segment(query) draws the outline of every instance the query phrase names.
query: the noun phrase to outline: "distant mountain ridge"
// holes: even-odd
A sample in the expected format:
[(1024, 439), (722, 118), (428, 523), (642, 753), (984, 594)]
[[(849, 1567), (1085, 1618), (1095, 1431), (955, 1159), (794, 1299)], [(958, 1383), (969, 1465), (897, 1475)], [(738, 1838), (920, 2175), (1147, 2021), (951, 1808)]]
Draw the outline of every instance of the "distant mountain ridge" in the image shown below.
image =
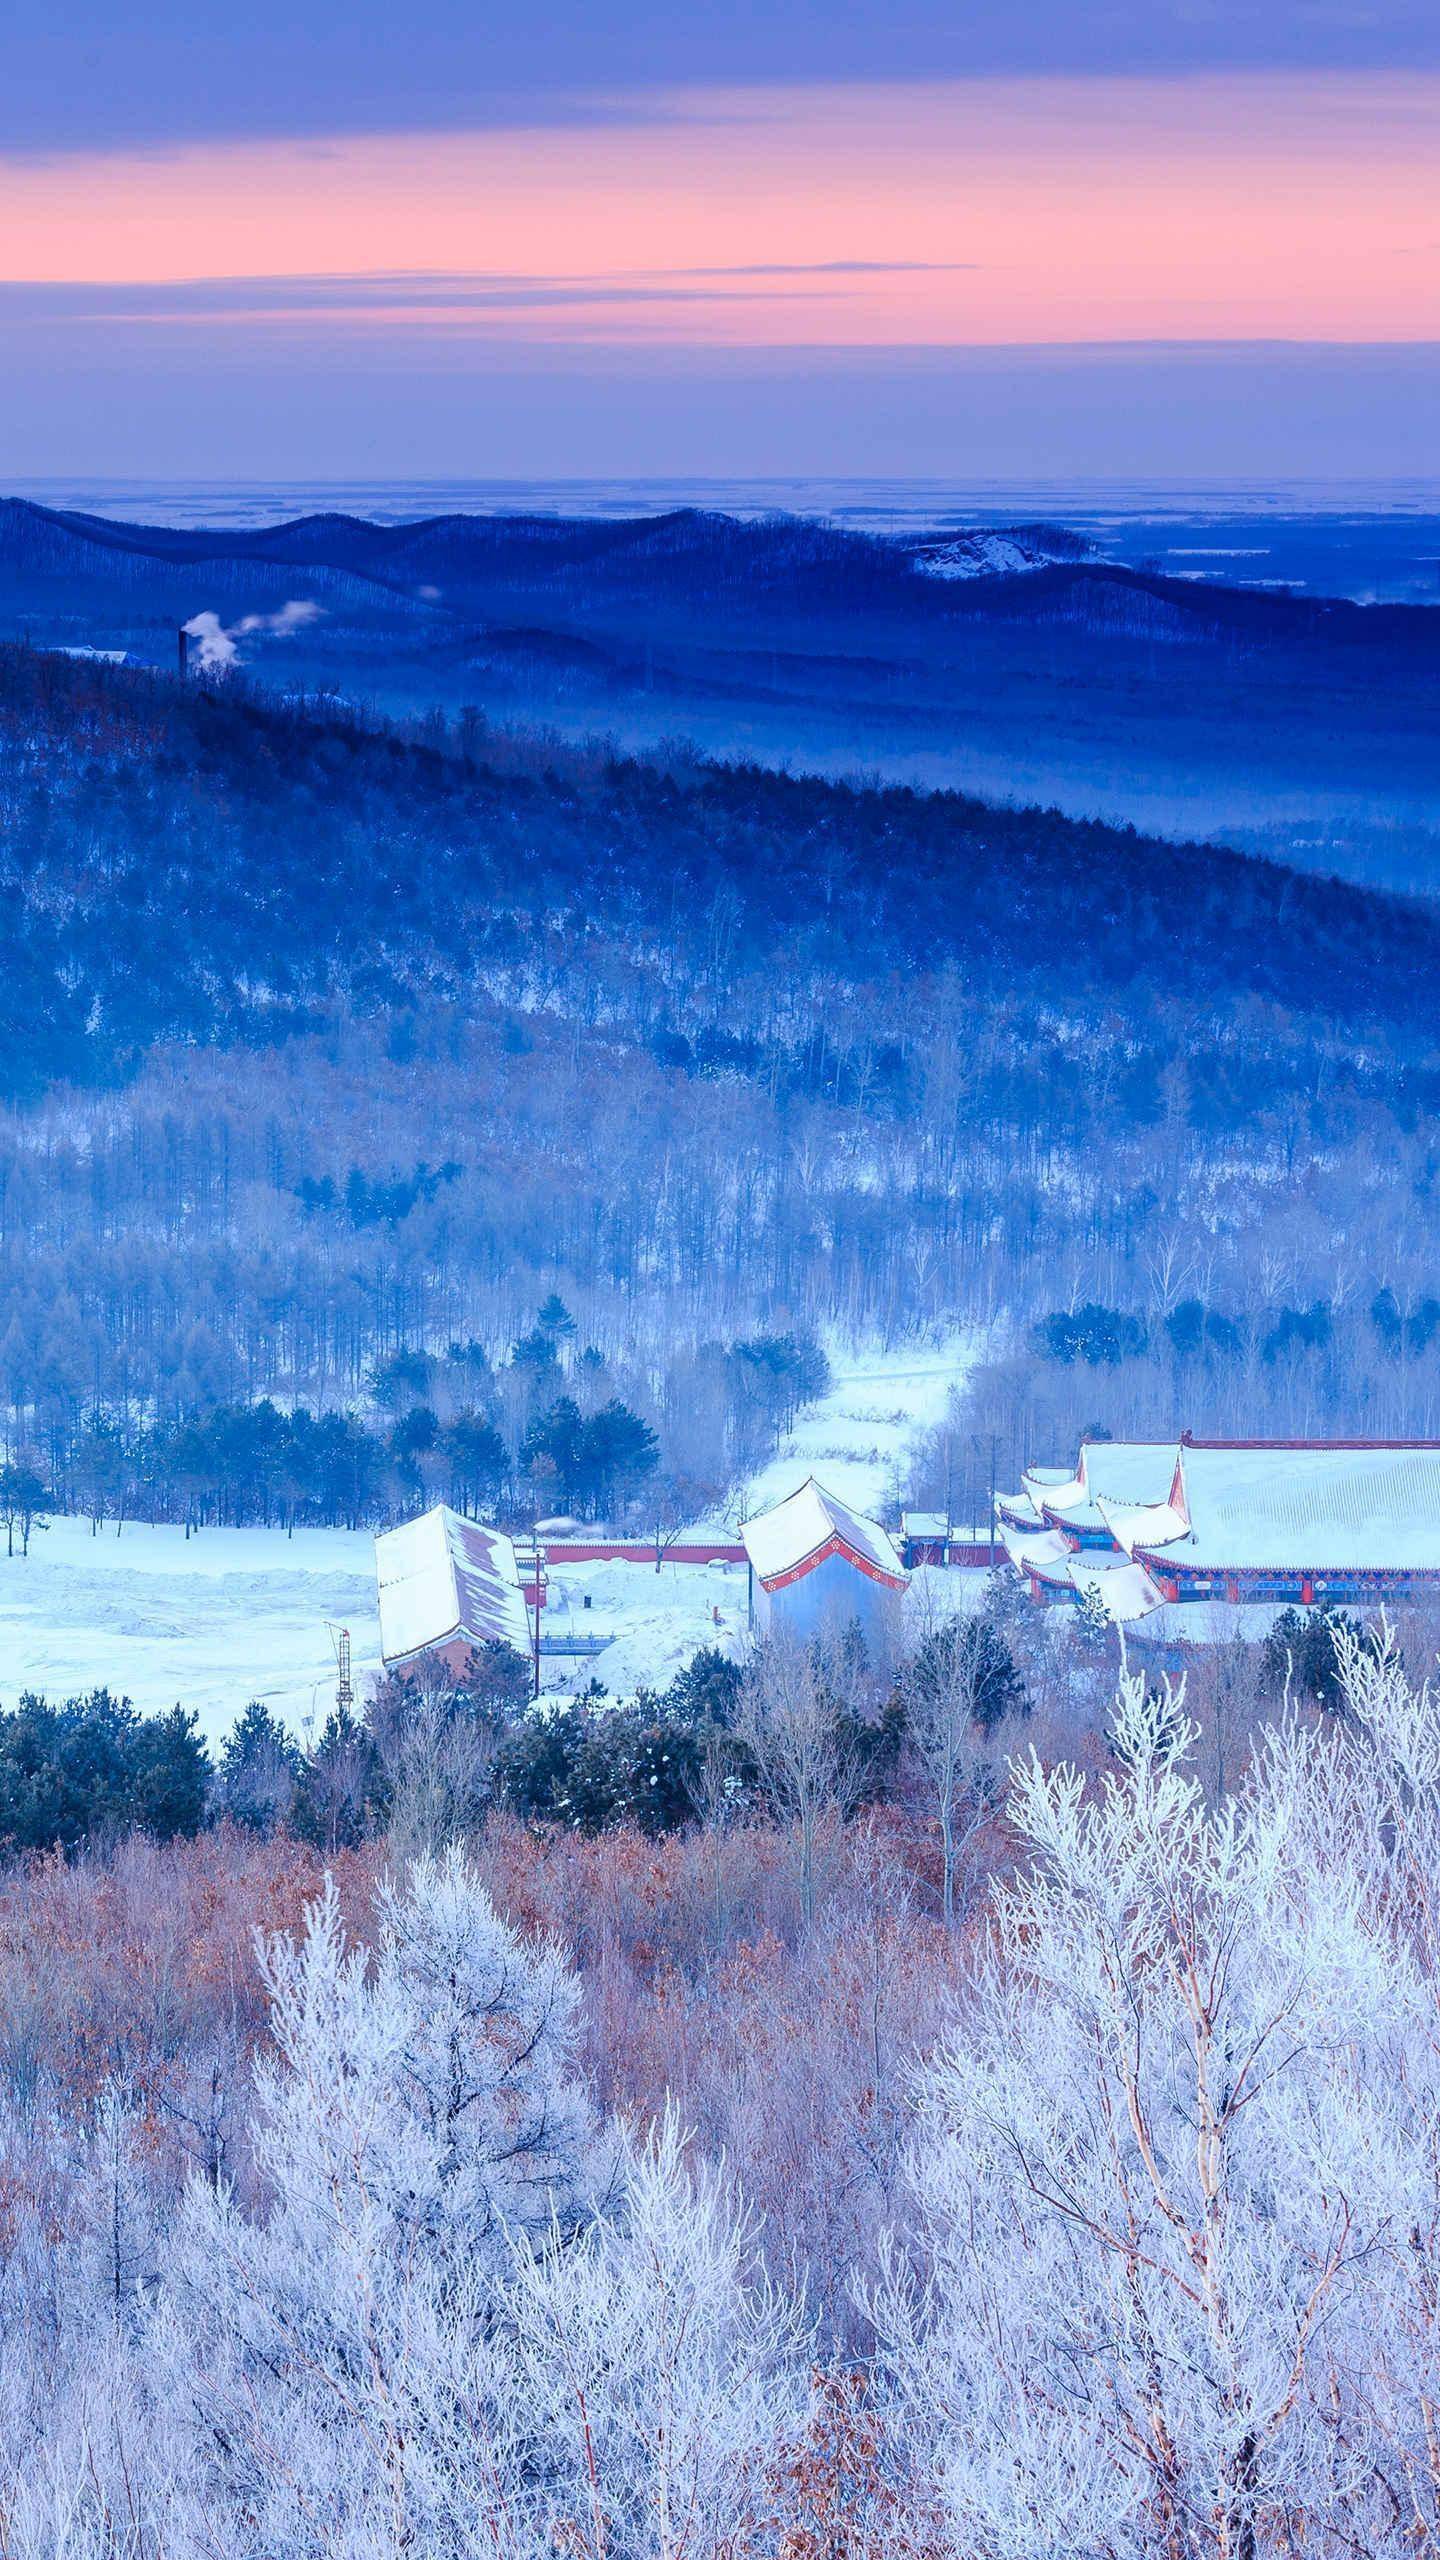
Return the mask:
[(1182, 626), (1202, 632), (1241, 623), (1269, 632), (1343, 631), (1350, 638), (1405, 638), (1440, 652), (1440, 615), (1425, 606), (1362, 604), (1195, 582), (1103, 562), (1086, 539), (1054, 524), (953, 528), (926, 540), (854, 532), (798, 516), (748, 519), (688, 506), (663, 515), (595, 519), (537, 515), (445, 515), (392, 525), (343, 514), (314, 514), (267, 527), (174, 528), (119, 521), (0, 498), (0, 614), (28, 603), (56, 602), (55, 586), (113, 584), (119, 597), (135, 597), (149, 583), (167, 602), (178, 576), (201, 571), (239, 593), (248, 577), (268, 596), (278, 571), (304, 569), (350, 606), (376, 605), (427, 609), (437, 617), (486, 611), (504, 594), (540, 590), (631, 599), (679, 593), (694, 602), (721, 589), (730, 604), (783, 592), (789, 604), (903, 605), (927, 618), (1034, 606), (1041, 596), (1115, 591), (1165, 600)]
[(174, 666), (176, 625), (210, 615), (262, 684), (367, 703), (395, 716), (464, 709), (642, 748), (685, 736), (704, 753), (835, 775), (871, 774), (1186, 837), (1221, 835), (1300, 863), (1411, 890), (1440, 891), (1440, 611), (1176, 577), (1099, 558), (1084, 538), (1048, 521), (884, 535), (796, 515), (736, 515), (698, 505), (648, 515), (442, 514), (389, 524), (331, 508), (272, 525), (155, 526), (0, 499), (0, 636), (49, 648), (119, 649), (143, 664)]
[(925, 574), (946, 579), (1009, 576), (1066, 561), (1095, 560), (1100, 556), (1087, 538), (1060, 525), (1040, 523), (998, 527), (965, 528), (939, 533), (913, 546), (911, 557)]

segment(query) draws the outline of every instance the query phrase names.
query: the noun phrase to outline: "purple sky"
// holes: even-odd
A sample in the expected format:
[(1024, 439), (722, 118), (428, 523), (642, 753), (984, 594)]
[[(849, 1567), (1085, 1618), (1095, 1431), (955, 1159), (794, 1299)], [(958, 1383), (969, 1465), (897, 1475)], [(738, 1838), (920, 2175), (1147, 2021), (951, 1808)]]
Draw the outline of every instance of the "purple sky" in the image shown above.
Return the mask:
[(384, 477), (786, 472), (1049, 476), (1405, 476), (1433, 471), (1440, 423), (1440, 13), (1430, 0), (1184, 0), (1011, 1), (740, 0), (701, 11), (549, 0), (499, 13), (458, 0), (320, 11), (311, 0), (257, 0), (225, 14), (170, 0), (77, 0), (6, 30), (0, 110), (0, 482), (44, 475)]

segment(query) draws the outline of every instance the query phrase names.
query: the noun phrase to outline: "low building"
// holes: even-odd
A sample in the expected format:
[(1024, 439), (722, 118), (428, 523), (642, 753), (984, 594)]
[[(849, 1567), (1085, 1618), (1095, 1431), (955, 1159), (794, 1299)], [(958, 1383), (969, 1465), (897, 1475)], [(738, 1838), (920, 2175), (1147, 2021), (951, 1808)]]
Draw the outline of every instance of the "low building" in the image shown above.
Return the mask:
[(1074, 1600), (1088, 1589), (1132, 1618), (1172, 1604), (1366, 1605), (1440, 1594), (1440, 1442), (1199, 1441), (1187, 1433), (1177, 1443), (1087, 1443), (1072, 1475), (1053, 1468), (1026, 1470), (1023, 1494), (996, 1501), (1001, 1542), (1039, 1600)]
[(512, 1540), (503, 1533), (462, 1517), (444, 1505), (376, 1537), (375, 1546), (382, 1658), (387, 1669), (405, 1670), (429, 1654), (458, 1671), (471, 1650), (497, 1640), (529, 1658), (536, 1642), (530, 1607), (539, 1603), (534, 1587), (528, 1601)]
[(750, 1568), (750, 1624), (762, 1638), (783, 1632), (800, 1640), (843, 1634), (856, 1624), (873, 1649), (885, 1650), (897, 1608), (910, 1578), (888, 1531), (842, 1502), (811, 1478), (780, 1504), (744, 1524), (741, 1533)]
[(934, 1512), (903, 1511), (901, 1515), (900, 1555), (905, 1568), (912, 1571), (922, 1566), (944, 1566), (949, 1564), (952, 1529), (947, 1514)]

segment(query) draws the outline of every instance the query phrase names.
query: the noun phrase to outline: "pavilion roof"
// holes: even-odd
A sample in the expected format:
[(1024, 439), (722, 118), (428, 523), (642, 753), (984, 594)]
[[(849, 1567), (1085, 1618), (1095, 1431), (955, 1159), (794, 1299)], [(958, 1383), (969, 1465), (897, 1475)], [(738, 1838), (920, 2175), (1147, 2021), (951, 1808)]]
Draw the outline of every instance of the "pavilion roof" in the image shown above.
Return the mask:
[(1002, 1520), (998, 1525), (998, 1537), (1007, 1554), (1019, 1570), (1052, 1582), (1063, 1582), (1068, 1579), (1067, 1568), (1074, 1552), (1059, 1529), (1042, 1529), (1034, 1533), (1017, 1531)]
[(1021, 1482), (1038, 1510), (1062, 1514), (1070, 1527), (1100, 1527), (1105, 1525), (1099, 1506), (1101, 1499), (1128, 1505), (1161, 1500), (1170, 1489), (1176, 1458), (1175, 1441), (1153, 1443), (1091, 1441), (1082, 1444), (1076, 1468), (1068, 1477), (1056, 1469), (1024, 1469)]
[(811, 1477), (778, 1505), (742, 1524), (741, 1536), (754, 1571), (764, 1585), (799, 1574), (840, 1548), (854, 1561), (902, 1591), (908, 1584), (909, 1577), (888, 1531), (849, 1506)]
[(1071, 1554), (1067, 1575), (1080, 1597), (1097, 1594), (1108, 1616), (1115, 1624), (1130, 1624), (1148, 1615), (1163, 1604), (1163, 1594), (1145, 1567), (1120, 1557)]

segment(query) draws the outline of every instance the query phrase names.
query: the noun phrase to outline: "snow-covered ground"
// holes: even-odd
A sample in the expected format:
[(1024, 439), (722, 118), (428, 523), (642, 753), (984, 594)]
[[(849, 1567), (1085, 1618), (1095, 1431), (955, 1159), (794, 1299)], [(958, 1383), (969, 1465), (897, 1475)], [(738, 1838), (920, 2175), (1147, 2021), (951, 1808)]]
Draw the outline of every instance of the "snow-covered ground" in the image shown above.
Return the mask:
[(322, 1718), (333, 1698), (336, 1665), (328, 1624), (350, 1627), (358, 1683), (379, 1661), (372, 1538), (366, 1532), (209, 1529), (187, 1540), (181, 1528), (128, 1524), (92, 1535), (88, 1522), (58, 1518), (33, 1538), (29, 1559), (0, 1557), (0, 1705), (12, 1706), (20, 1692), (34, 1688), (55, 1701), (104, 1685), (149, 1711), (181, 1704), (196, 1709), (208, 1738), (221, 1736), (251, 1697), (262, 1697), (300, 1731), (314, 1713)]
[(744, 1566), (664, 1564), (658, 1574), (651, 1563), (609, 1561), (573, 1566), (550, 1566), (542, 1633), (550, 1642), (561, 1636), (610, 1639), (593, 1657), (542, 1655), (542, 1686), (546, 1691), (582, 1689), (593, 1676), (615, 1698), (629, 1697), (639, 1687), (663, 1689), (702, 1646), (714, 1646), (733, 1656), (743, 1651), (747, 1635), (748, 1579)]
[(833, 1341), (826, 1345), (833, 1381), (826, 1397), (803, 1414), (782, 1451), (745, 1489), (748, 1515), (773, 1506), (812, 1474), (844, 1501), (871, 1515), (893, 1519), (904, 1500), (909, 1461), (922, 1434), (943, 1422), (951, 1393), (961, 1385), (986, 1343), (978, 1329), (954, 1330), (929, 1347), (911, 1345), (887, 1351), (855, 1350)]
[[(194, 1707), (210, 1740), (220, 1739), (251, 1697), (261, 1697), (299, 1731), (322, 1719), (334, 1696), (333, 1625), (351, 1629), (357, 1691), (379, 1664), (372, 1537), (363, 1532), (210, 1529), (188, 1540), (181, 1529), (130, 1524), (94, 1535), (85, 1521), (58, 1519), (34, 1538), (29, 1559), (0, 1557), (0, 1707), (30, 1688), (60, 1700), (104, 1684), (142, 1708)], [(902, 1496), (909, 1453), (920, 1433), (943, 1420), (949, 1395), (980, 1348), (980, 1336), (956, 1332), (932, 1348), (857, 1353), (831, 1343), (832, 1387), (824, 1400), (804, 1416), (783, 1450), (745, 1490), (748, 1513), (771, 1506), (813, 1472), (843, 1500), (892, 1518)], [(544, 1632), (608, 1638), (603, 1650), (589, 1657), (545, 1656), (545, 1689), (574, 1689), (594, 1677), (617, 1699), (646, 1686), (662, 1690), (702, 1644), (740, 1651), (748, 1630), (745, 1568), (667, 1563), (657, 1576), (652, 1563), (551, 1567)], [(936, 1577), (957, 1602), (969, 1576)]]

